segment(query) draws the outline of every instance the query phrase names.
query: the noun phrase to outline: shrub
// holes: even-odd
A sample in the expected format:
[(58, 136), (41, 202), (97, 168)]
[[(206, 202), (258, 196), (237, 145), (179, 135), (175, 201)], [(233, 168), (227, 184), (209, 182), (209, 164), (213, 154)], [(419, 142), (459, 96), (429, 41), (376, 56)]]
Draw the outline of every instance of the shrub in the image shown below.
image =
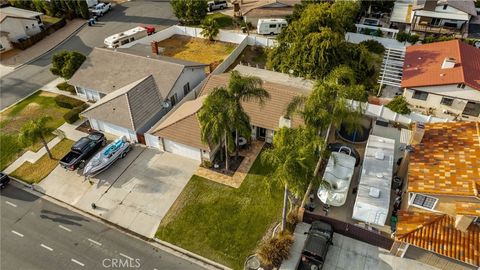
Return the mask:
[(71, 85), (66, 82), (63, 82), (56, 85), (56, 86), (59, 90), (66, 91), (70, 92), (72, 94), (76, 94), (75, 87)]
[(67, 123), (72, 124), (79, 120), (80, 118), (79, 114), (88, 107), (88, 104), (85, 103), (81, 105), (73, 108), (71, 110), (64, 114), (63, 118)]
[(211, 168), (213, 166), (212, 162), (208, 160), (204, 160), (202, 163), (202, 166), (206, 168)]
[(447, 41), (455, 39), (455, 37), (451, 36), (441, 36), (437, 37), (433, 36), (427, 36), (429, 37), (425, 37), (425, 39), (421, 42), (425, 44), (430, 43), (436, 42)]
[(366, 40), (364, 41), (363, 41), (359, 44), (363, 44), (370, 52), (378, 54), (383, 54), (385, 50), (385, 47), (379, 42), (375, 40)]
[(52, 60), (52, 65), (50, 69), (52, 74), (60, 76), (66, 79), (70, 79), (86, 59), (86, 56), (82, 54), (75, 51), (67, 52), (69, 51), (61, 51), (53, 55)]
[(282, 261), (288, 258), (290, 249), (293, 244), (293, 237), (291, 233), (287, 232), (282, 232), (277, 236), (269, 239), (261, 243), (257, 251), (257, 255), (261, 262), (263, 264), (271, 266), (278, 267), (281, 265)]
[(379, 29), (378, 28), (375, 32), (375, 36), (379, 37), (383, 37), (383, 32)]
[(396, 37), (397, 41), (402, 42), (408, 41), (407, 40), (409, 36), (409, 34), (404, 32), (399, 32)]
[(59, 106), (65, 108), (71, 109), (75, 107), (81, 106), (81, 105), (85, 104), (83, 101), (73, 98), (63, 95), (59, 95), (55, 97), (55, 103)]
[(407, 41), (412, 44), (416, 44), (414, 43), (418, 42), (419, 38), (419, 36), (415, 34), (412, 34), (407, 37)]
[(410, 114), (411, 112), (410, 108), (407, 106), (409, 105), (404, 96), (397, 96), (385, 106), (395, 112), (402, 114)]

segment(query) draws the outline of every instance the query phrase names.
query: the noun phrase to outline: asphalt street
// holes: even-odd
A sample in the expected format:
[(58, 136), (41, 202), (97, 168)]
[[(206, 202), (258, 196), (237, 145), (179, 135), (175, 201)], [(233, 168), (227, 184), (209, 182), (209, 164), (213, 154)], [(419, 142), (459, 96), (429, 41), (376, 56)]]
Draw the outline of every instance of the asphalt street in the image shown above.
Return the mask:
[(1, 191), (0, 204), (1, 215), (0, 270), (27, 270), (46, 269), (50, 270), (87, 269), (170, 269), (174, 270), (187, 269), (195, 270), (203, 268), (198, 265), (156, 248), (148, 243), (125, 234), (115, 229), (66, 209), (22, 190), (10, 184), (6, 189)]
[(97, 24), (91, 27), (86, 26), (77, 33), (55, 49), (44, 55), (33, 62), (18, 69), (1, 78), (0, 83), (0, 110), (7, 107), (40, 88), (56, 78), (49, 70), (52, 55), (61, 50), (74, 50), (82, 53), (88, 55), (94, 47), (99, 47), (103, 46), (103, 42), (106, 37), (132, 28), (142, 24), (155, 26), (156, 30), (161, 30), (177, 23), (177, 20), (173, 13), (169, 2), (137, 1), (114, 5), (113, 10), (101, 18)]

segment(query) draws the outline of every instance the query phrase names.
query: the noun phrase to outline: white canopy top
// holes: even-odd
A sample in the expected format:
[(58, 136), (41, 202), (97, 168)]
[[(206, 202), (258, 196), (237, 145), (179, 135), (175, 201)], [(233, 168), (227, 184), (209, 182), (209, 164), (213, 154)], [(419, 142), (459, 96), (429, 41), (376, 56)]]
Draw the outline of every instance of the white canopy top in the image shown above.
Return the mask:
[(373, 135), (370, 135), (366, 146), (365, 153), (361, 175), (352, 217), (354, 219), (377, 225), (384, 226), (388, 215), (390, 202), (391, 185), (393, 173), (393, 168), (395, 144), (394, 140)]

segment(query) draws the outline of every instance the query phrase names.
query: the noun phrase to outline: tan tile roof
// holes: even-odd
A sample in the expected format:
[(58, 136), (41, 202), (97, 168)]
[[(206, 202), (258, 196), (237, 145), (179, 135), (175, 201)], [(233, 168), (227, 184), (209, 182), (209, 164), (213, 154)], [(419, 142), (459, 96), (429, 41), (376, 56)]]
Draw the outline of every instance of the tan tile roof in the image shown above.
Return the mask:
[[(201, 140), (200, 124), (196, 114), (201, 107), (204, 97), (216, 87), (225, 86), (228, 84), (230, 74), (225, 73), (223, 74), (210, 76), (200, 92), (199, 96), (196, 100), (188, 101), (180, 105), (168, 118), (152, 131), (154, 135), (205, 150), (210, 150), (210, 147), (203, 143)], [(297, 91), (293, 87), (267, 82), (263, 82), (263, 88), (269, 92), (271, 97), (267, 100), (263, 106), (256, 102), (243, 102), (242, 105), (249, 116), (251, 124), (257, 126), (273, 130), (278, 128), (280, 118), (285, 112), (287, 106), (293, 97), (305, 93), (305, 88)], [(302, 119), (297, 115), (292, 118), (292, 126), (296, 127), (302, 124)]]
[(476, 193), (476, 185), (480, 185), (480, 131), (479, 122), (451, 122), (447, 123), (433, 123), (425, 124), (425, 133), (421, 143), (416, 146), (410, 157), (408, 176), (408, 191), (435, 194), (474, 196)]
[(440, 254), (449, 257), (456, 259), (475, 266), (480, 266), (480, 228), (472, 223), (465, 234), (459, 230), (455, 229), (455, 219), (447, 215), (432, 213), (399, 211), (396, 237), (397, 239), (411, 244)]
[(456, 213), (460, 215), (476, 216), (480, 217), (480, 200), (478, 203), (468, 202), (456, 202), (455, 206), (456, 210)]

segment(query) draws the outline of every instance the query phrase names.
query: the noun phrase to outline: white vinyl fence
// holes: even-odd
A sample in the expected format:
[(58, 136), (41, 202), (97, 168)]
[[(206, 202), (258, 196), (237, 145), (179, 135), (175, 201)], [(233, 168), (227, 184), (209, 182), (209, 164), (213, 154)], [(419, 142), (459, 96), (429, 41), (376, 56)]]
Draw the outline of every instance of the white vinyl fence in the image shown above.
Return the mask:
[(406, 42), (403, 43), (396, 40), (397, 39), (386, 38), (368, 35), (366, 35), (358, 33), (347, 32), (345, 35), (345, 41), (357, 44), (363, 41), (370, 40), (375, 40), (382, 44), (385, 48), (389, 48), (399, 50), (405, 50), (405, 48), (411, 45), (410, 43)]

